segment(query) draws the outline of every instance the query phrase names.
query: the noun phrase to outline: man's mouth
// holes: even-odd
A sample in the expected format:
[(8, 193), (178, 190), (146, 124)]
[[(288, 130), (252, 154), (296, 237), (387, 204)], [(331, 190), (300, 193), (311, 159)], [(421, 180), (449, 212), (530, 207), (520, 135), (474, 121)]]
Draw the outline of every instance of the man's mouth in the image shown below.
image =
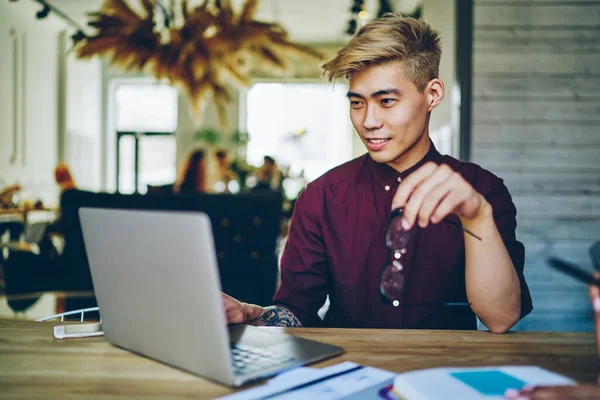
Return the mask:
[(367, 147), (372, 151), (375, 151), (382, 150), (391, 139), (387, 138), (372, 138), (370, 139), (366, 139), (367, 143)]
[(368, 142), (375, 144), (379, 144), (387, 142), (387, 141), (391, 139), (383, 139), (376, 138), (372, 139), (367, 139)]

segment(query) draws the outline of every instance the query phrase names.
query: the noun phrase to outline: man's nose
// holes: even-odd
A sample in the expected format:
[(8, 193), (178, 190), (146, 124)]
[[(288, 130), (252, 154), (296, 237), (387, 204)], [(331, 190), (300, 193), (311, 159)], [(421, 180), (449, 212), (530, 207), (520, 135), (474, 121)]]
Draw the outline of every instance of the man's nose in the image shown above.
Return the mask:
[(371, 106), (367, 106), (365, 118), (363, 122), (363, 127), (368, 130), (372, 130), (377, 129), (381, 127), (381, 121), (378, 115), (376, 107)]

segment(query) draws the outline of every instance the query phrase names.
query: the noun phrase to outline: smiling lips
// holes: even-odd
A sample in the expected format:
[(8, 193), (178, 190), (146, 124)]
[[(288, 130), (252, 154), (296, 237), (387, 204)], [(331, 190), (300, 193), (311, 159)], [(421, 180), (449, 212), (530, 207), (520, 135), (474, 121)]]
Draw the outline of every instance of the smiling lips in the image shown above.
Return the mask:
[(366, 141), (368, 148), (372, 151), (378, 151), (383, 149), (390, 140), (389, 138), (372, 138), (370, 139), (366, 139)]

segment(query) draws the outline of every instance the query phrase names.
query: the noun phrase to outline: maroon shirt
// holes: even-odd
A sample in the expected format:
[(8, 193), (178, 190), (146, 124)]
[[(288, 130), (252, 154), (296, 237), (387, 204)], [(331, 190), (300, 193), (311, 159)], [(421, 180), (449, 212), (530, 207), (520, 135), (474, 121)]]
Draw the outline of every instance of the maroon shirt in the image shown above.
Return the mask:
[[(431, 148), (421, 161), (401, 174), (386, 164), (375, 163), (367, 154), (335, 168), (308, 185), (298, 198), (293, 213), (289, 234), (281, 262), (281, 284), (274, 298), (274, 304), (286, 307), (306, 326), (437, 329), (476, 329), (476, 317), (470, 307), (396, 307), (383, 300), (379, 293), (380, 272), (388, 257), (385, 236), (393, 198), (400, 181), (427, 161), (447, 164), (462, 175), (493, 207), (495, 223), (508, 251), (520, 280), (521, 292), (521, 318), (532, 310), (531, 296), (523, 276), (524, 258), (524, 246), (515, 238), (516, 210), (509, 193), (502, 180), (475, 164), (462, 162), (446, 155), (442, 156), (431, 143)], [(405, 278), (402, 303), (466, 302), (464, 233), (455, 226), (443, 222), (430, 225), (424, 229), (417, 226), (403, 259)], [(329, 294), (330, 306), (323, 322), (317, 314)], [(458, 217), (450, 215), (446, 218), (458, 222)]]

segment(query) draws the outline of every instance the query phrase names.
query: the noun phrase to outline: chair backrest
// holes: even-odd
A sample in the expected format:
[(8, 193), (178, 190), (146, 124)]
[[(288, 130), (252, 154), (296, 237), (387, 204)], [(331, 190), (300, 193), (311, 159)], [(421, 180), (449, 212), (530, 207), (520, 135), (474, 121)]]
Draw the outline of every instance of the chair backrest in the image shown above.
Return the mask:
[(48, 226), (50, 225), (51, 221), (39, 221), (28, 224), (26, 228), (25, 227), (24, 241), (29, 243), (33, 243), (37, 244), (41, 242)]
[(173, 184), (168, 184), (166, 185), (147, 185), (147, 194), (153, 195), (154, 194), (173, 194)]
[[(61, 208), (65, 238), (65, 246), (63, 254), (65, 265), (69, 270), (65, 290), (93, 290), (87, 257), (85, 251), (78, 212), (80, 207), (94, 207), (147, 210), (204, 211), (210, 217), (213, 229), (223, 291), (242, 301), (264, 305), (271, 304), (276, 285), (278, 274), (276, 247), (282, 213), (282, 198), (280, 193), (271, 193), (232, 195), (204, 194), (200, 195), (130, 195), (86, 192), (78, 190), (65, 191), (61, 199)], [(175, 234), (166, 231), (165, 235)]]

